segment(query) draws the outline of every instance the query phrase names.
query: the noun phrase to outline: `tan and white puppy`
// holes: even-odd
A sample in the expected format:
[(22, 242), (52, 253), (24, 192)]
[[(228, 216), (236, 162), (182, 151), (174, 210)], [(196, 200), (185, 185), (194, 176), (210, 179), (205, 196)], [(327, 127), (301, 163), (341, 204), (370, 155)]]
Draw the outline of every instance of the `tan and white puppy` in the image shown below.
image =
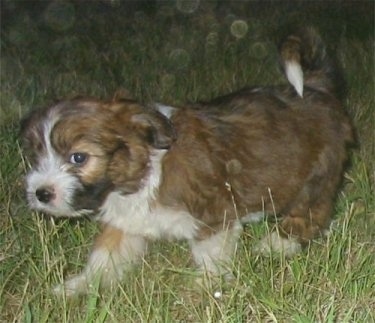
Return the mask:
[(286, 75), (293, 86), (265, 87), (250, 88), (215, 99), (211, 102), (175, 107), (156, 105), (146, 107), (131, 99), (119, 99), (108, 102), (84, 98), (63, 101), (49, 107), (32, 112), (23, 122), (23, 142), (32, 167), (27, 176), (27, 196), (31, 208), (59, 216), (74, 217), (84, 215), (93, 216), (103, 224), (84, 271), (55, 290), (71, 295), (84, 292), (98, 274), (104, 285), (121, 279), (129, 266), (145, 255), (148, 243), (157, 239), (184, 239), (189, 242), (194, 261), (203, 270), (217, 274), (227, 274), (226, 266), (234, 253), (243, 223), (255, 220), (264, 214), (276, 214), (282, 218), (276, 231), (258, 244), (259, 251), (283, 250), (288, 256), (298, 251), (312, 239), (318, 236), (329, 226), (336, 192), (347, 156), (347, 144), (353, 140), (351, 126), (336, 95), (338, 90), (333, 67), (317, 34), (309, 28), (300, 34), (290, 36), (281, 44), (281, 56)]

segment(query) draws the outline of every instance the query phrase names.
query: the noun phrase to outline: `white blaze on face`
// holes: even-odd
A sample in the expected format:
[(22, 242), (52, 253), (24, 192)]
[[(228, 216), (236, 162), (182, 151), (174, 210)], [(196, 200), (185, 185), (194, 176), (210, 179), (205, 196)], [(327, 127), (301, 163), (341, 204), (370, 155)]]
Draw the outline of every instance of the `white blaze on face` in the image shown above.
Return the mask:
[[(49, 117), (44, 121), (43, 130), (43, 136), (42, 140), (45, 148), (39, 157), (36, 165), (29, 173), (26, 180), (27, 184), (27, 196), (29, 204), (31, 208), (49, 213), (56, 216), (77, 216), (88, 211), (81, 211), (77, 212), (71, 207), (74, 192), (81, 187), (80, 181), (66, 170), (69, 166), (62, 156), (57, 153), (52, 146), (51, 141), (51, 132), (58, 119), (55, 113), (50, 113)], [(38, 198), (37, 191), (47, 190), (53, 195), (48, 201)]]

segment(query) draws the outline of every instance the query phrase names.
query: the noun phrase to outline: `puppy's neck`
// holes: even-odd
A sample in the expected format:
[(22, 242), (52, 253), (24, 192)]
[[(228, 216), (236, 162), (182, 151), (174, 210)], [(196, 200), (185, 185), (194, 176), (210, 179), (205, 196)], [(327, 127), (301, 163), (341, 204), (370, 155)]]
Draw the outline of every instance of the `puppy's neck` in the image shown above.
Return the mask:
[(120, 225), (125, 218), (132, 218), (137, 217), (141, 218), (146, 216), (150, 213), (157, 198), (158, 189), (161, 181), (162, 171), (162, 160), (167, 150), (154, 150), (150, 152), (149, 170), (142, 182), (141, 188), (137, 192), (130, 194), (126, 194), (116, 191), (110, 193), (107, 197), (100, 209), (98, 220), (102, 222), (110, 224), (116, 227)]

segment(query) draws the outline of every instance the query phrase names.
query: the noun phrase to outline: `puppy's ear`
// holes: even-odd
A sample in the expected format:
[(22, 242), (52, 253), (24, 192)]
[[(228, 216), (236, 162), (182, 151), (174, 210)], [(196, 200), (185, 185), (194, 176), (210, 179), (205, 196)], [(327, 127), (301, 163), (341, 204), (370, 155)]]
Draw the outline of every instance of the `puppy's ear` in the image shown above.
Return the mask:
[(132, 121), (140, 125), (145, 128), (147, 141), (156, 149), (168, 149), (176, 138), (176, 134), (173, 126), (170, 120), (166, 117), (157, 111), (151, 110), (143, 113), (137, 114), (132, 117)]

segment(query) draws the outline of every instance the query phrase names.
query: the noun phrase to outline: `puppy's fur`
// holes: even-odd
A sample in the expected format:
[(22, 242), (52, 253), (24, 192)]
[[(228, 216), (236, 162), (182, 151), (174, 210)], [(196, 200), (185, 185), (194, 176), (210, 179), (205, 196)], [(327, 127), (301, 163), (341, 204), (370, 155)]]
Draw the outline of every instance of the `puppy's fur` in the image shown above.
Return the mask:
[(102, 232), (97, 238), (87, 264), (82, 273), (56, 288), (56, 292), (65, 292), (69, 295), (82, 293), (98, 274), (104, 284), (120, 279), (131, 263), (135, 262), (146, 253), (148, 243), (156, 239), (185, 239), (189, 241), (194, 260), (201, 269), (217, 274), (227, 274), (226, 265), (231, 259), (244, 223), (258, 219), (262, 214), (276, 214), (282, 217), (277, 230), (258, 244), (259, 251), (282, 250), (288, 255), (295, 253), (310, 240), (318, 236), (329, 226), (336, 192), (347, 156), (347, 144), (352, 141), (352, 128), (336, 95), (338, 89), (334, 70), (318, 35), (310, 28), (301, 33), (289, 36), (280, 47), (281, 58), (285, 73), (292, 86), (250, 88), (215, 99), (211, 102), (175, 107), (160, 105), (146, 107), (130, 99), (118, 99), (108, 102), (82, 98), (60, 102), (45, 109), (39, 109), (26, 118), (22, 126), (24, 142), (32, 167), (27, 177), (27, 192), (29, 204), (32, 208), (58, 216), (94, 215), (102, 224)]

